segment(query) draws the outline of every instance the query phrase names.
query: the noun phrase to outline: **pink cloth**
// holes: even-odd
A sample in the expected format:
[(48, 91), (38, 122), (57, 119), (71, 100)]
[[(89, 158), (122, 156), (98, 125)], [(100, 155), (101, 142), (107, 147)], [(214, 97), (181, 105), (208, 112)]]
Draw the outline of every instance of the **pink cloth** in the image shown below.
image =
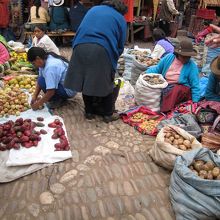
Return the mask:
[(181, 70), (183, 66), (183, 65), (176, 57), (173, 62), (167, 72), (165, 77), (167, 82), (169, 83), (167, 84), (171, 84), (178, 83)]
[(8, 51), (5, 46), (1, 43), (0, 44), (0, 64), (4, 64), (6, 62), (10, 59), (10, 56)]

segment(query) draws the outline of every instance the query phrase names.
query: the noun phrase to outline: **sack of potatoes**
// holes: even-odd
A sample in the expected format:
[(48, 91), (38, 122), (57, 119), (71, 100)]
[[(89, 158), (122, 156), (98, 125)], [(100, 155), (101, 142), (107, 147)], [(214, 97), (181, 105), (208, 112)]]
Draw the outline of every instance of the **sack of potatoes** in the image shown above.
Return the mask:
[(177, 126), (172, 125), (168, 125), (161, 129), (156, 138), (154, 145), (150, 151), (150, 155), (155, 162), (156, 163), (161, 166), (170, 170), (172, 170), (174, 165), (175, 160), (177, 156), (181, 155), (186, 152), (196, 148), (201, 148), (202, 144), (193, 136), (186, 131), (181, 128)]
[(175, 163), (171, 177), (169, 190), (170, 194), (171, 203), (177, 219), (202, 219), (206, 220), (219, 219), (220, 215), (220, 156), (214, 153), (206, 148), (198, 148), (191, 151), (189, 151), (180, 156), (177, 157)]

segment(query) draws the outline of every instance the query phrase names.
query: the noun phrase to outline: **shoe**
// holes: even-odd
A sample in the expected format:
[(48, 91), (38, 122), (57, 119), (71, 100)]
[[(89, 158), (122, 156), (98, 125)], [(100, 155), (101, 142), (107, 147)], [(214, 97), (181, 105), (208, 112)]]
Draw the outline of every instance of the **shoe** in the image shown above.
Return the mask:
[(103, 120), (106, 124), (107, 123), (118, 120), (120, 117), (118, 113), (114, 113), (110, 116), (103, 116)]
[(95, 118), (95, 115), (91, 113), (85, 113), (85, 117), (87, 120), (91, 120)]
[(66, 99), (58, 99), (56, 100), (50, 101), (47, 103), (47, 107), (50, 109), (55, 109), (61, 107), (66, 103)]

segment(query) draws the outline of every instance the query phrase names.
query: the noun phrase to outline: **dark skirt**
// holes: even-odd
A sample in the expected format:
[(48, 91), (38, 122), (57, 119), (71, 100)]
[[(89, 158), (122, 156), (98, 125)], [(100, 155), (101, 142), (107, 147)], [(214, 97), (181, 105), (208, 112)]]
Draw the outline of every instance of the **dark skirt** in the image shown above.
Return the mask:
[(104, 97), (108, 95), (113, 92), (114, 78), (115, 74), (109, 57), (105, 49), (101, 46), (97, 44), (80, 44), (74, 48), (65, 80), (64, 84), (65, 88), (68, 88), (74, 91), (81, 92), (85, 95), (89, 96)]

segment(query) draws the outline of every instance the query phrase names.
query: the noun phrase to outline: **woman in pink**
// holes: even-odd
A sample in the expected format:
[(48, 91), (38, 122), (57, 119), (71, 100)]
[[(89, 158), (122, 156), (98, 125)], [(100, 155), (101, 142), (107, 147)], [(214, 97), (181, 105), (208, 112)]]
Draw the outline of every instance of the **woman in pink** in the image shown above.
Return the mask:
[(8, 62), (10, 58), (9, 52), (8, 51), (4, 44), (0, 42), (0, 75), (2, 76), (5, 70), (10, 68), (10, 66)]

